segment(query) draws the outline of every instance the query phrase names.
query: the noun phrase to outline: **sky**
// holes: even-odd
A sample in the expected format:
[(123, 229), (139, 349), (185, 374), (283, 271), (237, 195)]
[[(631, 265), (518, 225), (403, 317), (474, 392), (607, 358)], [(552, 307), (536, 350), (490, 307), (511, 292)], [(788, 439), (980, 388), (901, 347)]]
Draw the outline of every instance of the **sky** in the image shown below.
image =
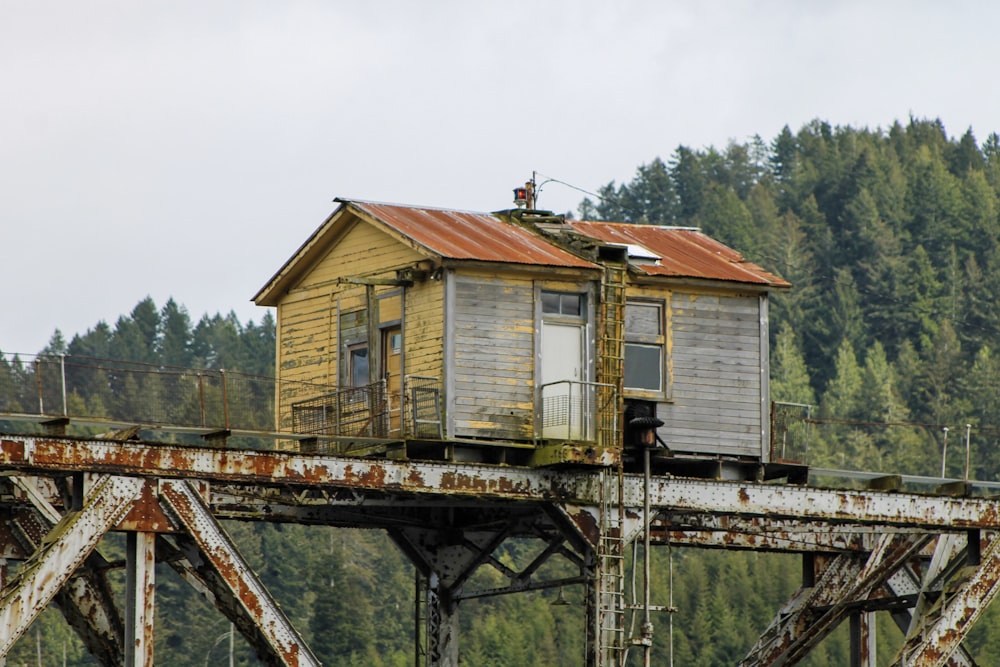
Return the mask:
[(986, 1), (736, 1), (624, 0), (442, 1), (0, 0), (0, 351), (33, 354), (44, 348), (58, 328), (66, 339), (127, 314), (147, 295), (161, 308), (172, 297), (196, 322), (204, 315), (234, 312), (243, 323), (264, 317), (250, 299), (336, 207), (334, 197), (485, 211), (511, 208), (513, 189), (538, 173), (539, 207), (565, 213), (604, 184), (629, 182), (639, 166), (659, 157), (667, 161), (679, 145), (701, 150), (760, 137), (769, 144), (786, 124), (794, 131), (816, 118), (837, 126), (885, 128), (910, 118), (941, 119), (950, 137), (972, 129), (979, 142), (1000, 128), (1000, 86), (996, 85), (1000, 3)]

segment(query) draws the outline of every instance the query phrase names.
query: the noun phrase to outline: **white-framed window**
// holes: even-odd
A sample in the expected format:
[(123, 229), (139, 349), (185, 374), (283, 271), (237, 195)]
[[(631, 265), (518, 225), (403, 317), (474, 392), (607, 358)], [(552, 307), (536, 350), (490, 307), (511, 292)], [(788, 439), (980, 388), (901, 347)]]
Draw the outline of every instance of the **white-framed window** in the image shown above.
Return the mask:
[(666, 378), (664, 305), (662, 301), (627, 301), (625, 308), (625, 338), (624, 385), (626, 392), (658, 397), (666, 397)]
[(585, 317), (584, 308), (584, 295), (579, 293), (547, 291), (541, 291), (542, 312), (546, 315), (552, 315), (565, 317), (580, 318)]

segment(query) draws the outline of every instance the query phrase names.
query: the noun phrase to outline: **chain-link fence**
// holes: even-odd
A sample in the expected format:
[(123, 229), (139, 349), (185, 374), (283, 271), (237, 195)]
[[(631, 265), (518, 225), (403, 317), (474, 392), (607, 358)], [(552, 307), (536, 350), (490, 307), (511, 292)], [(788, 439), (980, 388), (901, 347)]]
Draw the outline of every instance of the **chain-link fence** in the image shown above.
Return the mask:
[(938, 424), (903, 421), (872, 421), (824, 415), (815, 406), (793, 403), (774, 402), (771, 414), (771, 460), (806, 464), (811, 468), (924, 477), (935, 479), (993, 481), (1000, 479), (1000, 463), (994, 455), (1000, 446), (1000, 429), (970, 423)]
[[(63, 355), (0, 355), (0, 412), (12, 417), (37, 417), (39, 421), (62, 418), (81, 421), (198, 428), (210, 430), (237, 430), (270, 433), (276, 432), (274, 403), (278, 382), (276, 378), (223, 370), (191, 369)], [(329, 393), (329, 386), (287, 381), (282, 383), (300, 385), (301, 393), (315, 395)]]

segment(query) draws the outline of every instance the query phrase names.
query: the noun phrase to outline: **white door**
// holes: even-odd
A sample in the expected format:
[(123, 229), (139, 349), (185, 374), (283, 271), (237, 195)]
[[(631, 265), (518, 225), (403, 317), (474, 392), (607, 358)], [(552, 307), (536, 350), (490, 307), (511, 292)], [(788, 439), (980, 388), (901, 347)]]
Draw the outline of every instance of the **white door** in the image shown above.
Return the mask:
[(542, 438), (577, 440), (586, 440), (586, 422), (585, 414), (588, 403), (586, 398), (591, 391), (582, 382), (586, 379), (583, 360), (585, 326), (581, 325), (543, 322), (541, 334), (541, 376), (540, 380), (543, 418)]

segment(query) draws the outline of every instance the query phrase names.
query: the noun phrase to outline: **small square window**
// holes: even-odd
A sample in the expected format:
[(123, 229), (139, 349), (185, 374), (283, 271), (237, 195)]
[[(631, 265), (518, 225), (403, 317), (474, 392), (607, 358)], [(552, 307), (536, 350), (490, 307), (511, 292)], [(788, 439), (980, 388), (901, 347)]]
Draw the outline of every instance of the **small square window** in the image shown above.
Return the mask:
[(630, 389), (659, 392), (663, 389), (662, 376), (662, 347), (658, 345), (648, 345), (627, 343), (625, 347), (624, 386)]
[(542, 291), (541, 296), (543, 313), (579, 317), (582, 315), (582, 295), (577, 293), (567, 293)]

